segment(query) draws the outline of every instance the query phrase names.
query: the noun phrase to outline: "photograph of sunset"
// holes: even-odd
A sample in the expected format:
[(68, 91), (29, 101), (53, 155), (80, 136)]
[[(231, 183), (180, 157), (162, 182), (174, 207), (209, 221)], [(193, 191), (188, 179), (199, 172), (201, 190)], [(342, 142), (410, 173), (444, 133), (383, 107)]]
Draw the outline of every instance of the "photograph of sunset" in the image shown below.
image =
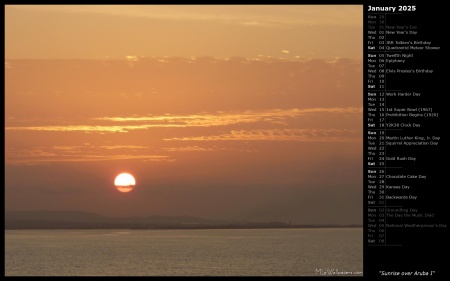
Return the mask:
[(139, 276), (252, 276), (256, 275), (295, 276), (325, 275), (331, 268), (362, 276), (363, 171), (363, 46), (362, 5), (5, 5), (5, 275), (18, 276), (94, 275)]

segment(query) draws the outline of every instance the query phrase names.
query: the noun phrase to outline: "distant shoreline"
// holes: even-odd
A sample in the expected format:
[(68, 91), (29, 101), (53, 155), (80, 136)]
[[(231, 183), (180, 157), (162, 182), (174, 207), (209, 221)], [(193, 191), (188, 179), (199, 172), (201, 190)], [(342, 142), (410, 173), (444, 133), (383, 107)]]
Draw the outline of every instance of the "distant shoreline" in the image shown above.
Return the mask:
[(58, 227), (5, 227), (5, 230), (76, 230), (74, 229), (81, 230), (141, 230), (196, 230), (219, 229), (309, 229), (332, 228), (363, 228), (363, 225), (295, 225), (283, 227), (281, 226), (252, 226), (244, 225), (240, 226), (236, 225), (232, 225), (228, 226), (152, 226), (146, 227), (142, 226), (124, 227), (117, 226), (101, 227), (74, 226)]
[(299, 224), (283, 221), (269, 221), (229, 220), (217, 220), (186, 216), (158, 216), (136, 217), (107, 217), (93, 213), (78, 211), (39, 211), (7, 211), (5, 214), (5, 230), (66, 229), (277, 229), (300, 228), (362, 228), (362, 224), (314, 224), (310, 223)]

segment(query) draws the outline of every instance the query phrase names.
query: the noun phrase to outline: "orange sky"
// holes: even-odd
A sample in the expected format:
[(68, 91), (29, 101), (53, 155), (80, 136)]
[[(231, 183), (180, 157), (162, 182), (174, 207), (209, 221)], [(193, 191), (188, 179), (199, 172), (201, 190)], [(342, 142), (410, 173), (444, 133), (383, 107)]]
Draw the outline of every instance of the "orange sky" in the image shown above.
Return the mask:
[(344, 5), (338, 6), (308, 5), (217, 5), (203, 6), (191, 5), (179, 6), (137, 5), (133, 6), (117, 5), (6, 5), (5, 10), (5, 53), (7, 59), (20, 58), (81, 58), (85, 59), (124, 58), (128, 56), (201, 56), (207, 55), (224, 58), (231, 56), (239, 56), (255, 58), (259, 55), (276, 57), (295, 58), (322, 58), (343, 57), (355, 59), (362, 57), (362, 6)]
[[(182, 215), (245, 220), (278, 220), (299, 223), (362, 223), (362, 6), (356, 6), (15, 6), (7, 5), (5, 11), (5, 183), (5, 204), (7, 210), (79, 210), (114, 216)], [(131, 193), (123, 194), (114, 189), (114, 177), (121, 172), (130, 172), (136, 176), (137, 186)]]

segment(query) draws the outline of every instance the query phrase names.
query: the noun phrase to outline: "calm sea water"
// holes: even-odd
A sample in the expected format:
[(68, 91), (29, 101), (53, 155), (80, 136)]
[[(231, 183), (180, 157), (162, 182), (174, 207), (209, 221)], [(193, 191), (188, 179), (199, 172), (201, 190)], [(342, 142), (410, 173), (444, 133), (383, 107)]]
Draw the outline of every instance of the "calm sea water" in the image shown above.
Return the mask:
[(5, 276), (265, 276), (306, 276), (356, 274), (362, 272), (363, 249), (362, 228), (341, 228), (337, 229), (262, 229), (178, 230), (5, 230)]

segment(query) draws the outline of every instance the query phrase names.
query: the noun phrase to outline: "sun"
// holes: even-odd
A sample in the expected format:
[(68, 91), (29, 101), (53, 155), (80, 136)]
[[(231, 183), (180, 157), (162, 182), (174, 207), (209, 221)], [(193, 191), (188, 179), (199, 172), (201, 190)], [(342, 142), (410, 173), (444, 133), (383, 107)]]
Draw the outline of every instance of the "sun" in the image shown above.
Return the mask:
[(115, 179), (114, 183), (117, 190), (121, 192), (129, 192), (134, 189), (134, 188), (136, 184), (135, 178), (130, 174), (128, 173), (120, 173)]

